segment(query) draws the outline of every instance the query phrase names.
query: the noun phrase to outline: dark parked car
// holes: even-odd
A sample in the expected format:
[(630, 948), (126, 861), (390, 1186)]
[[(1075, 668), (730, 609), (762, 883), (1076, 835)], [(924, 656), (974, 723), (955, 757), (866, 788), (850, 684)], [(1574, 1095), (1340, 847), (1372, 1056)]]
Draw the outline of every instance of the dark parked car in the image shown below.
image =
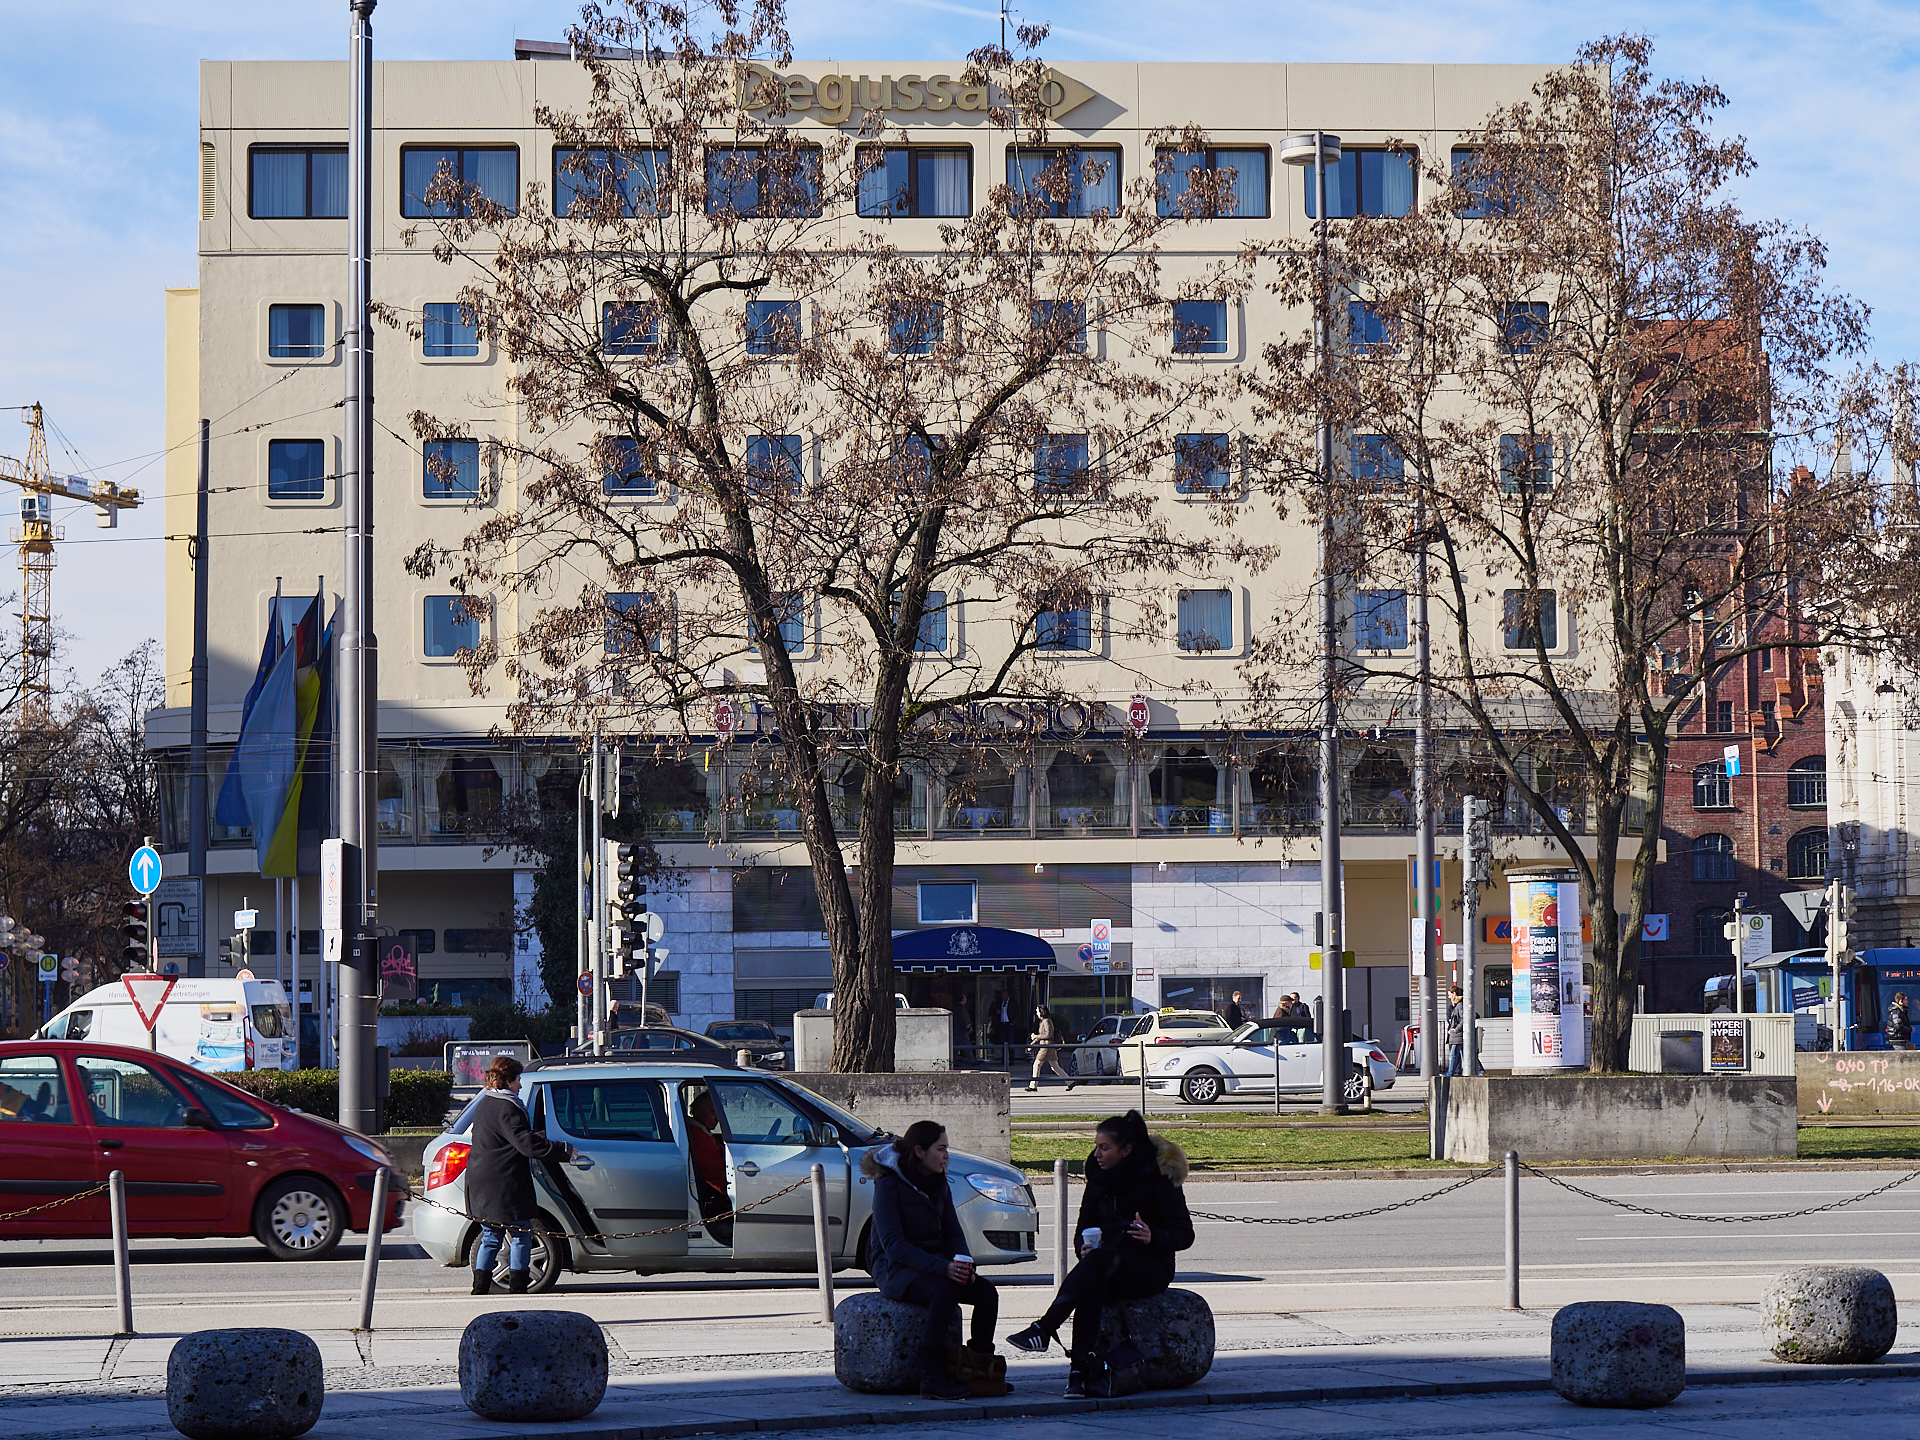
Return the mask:
[(706, 1027), (706, 1036), (736, 1052), (746, 1050), (751, 1064), (759, 1068), (774, 1069), (788, 1068), (789, 1043), (768, 1023), (748, 1021), (715, 1021)]
[(669, 1025), (647, 1025), (610, 1031), (607, 1048), (609, 1052), (641, 1050), (681, 1053), (688, 1059), (713, 1061), (717, 1057), (731, 1061), (733, 1050), (695, 1031)]

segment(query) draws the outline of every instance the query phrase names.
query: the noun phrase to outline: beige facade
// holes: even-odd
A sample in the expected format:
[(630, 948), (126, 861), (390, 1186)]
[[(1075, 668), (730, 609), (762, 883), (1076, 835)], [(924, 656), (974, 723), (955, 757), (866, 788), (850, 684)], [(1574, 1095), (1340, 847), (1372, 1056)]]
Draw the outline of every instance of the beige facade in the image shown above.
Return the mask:
[[(1237, 668), (1248, 636), (1312, 570), (1313, 536), (1298, 519), (1278, 522), (1268, 501), (1241, 500), (1234, 529), (1281, 546), (1286, 560), (1263, 574), (1189, 577), (1231, 592), (1235, 640), (1211, 655), (1129, 635), (1125, 616), (1110, 616), (1085, 664), (1115, 718), (1142, 692), (1153, 714), (1144, 740), (1112, 730), (1113, 800), (1102, 825), (1069, 825), (1046, 813), (1046, 760), (1015, 781), (1001, 825), (961, 824), (924, 785), (900, 861), (906, 875), (949, 879), (986, 867), (1035, 871), (1095, 866), (1126, 881), (1105, 914), (1060, 913), (1030, 927), (1061, 950), (1067, 971), (1094, 918), (1110, 918), (1133, 999), (1158, 1005), (1179, 977), (1256, 977), (1266, 997), (1319, 990), (1310, 955), (1318, 886), (1313, 827), (1261, 789), (1258, 753), (1279, 739), (1246, 737)], [(215, 791), (276, 594), (338, 596), (346, 224), (343, 218), (254, 218), (252, 158), (260, 148), (344, 145), (348, 88), (342, 64), (205, 62), (201, 71), (202, 197), (198, 290), (168, 292), (167, 439), (174, 446), (212, 418), (209, 666)], [(513, 501), (515, 474), (482, 462), (478, 500), (428, 498), (410, 411), (469, 422), (478, 436), (513, 434), (502, 355), (434, 356), (401, 332), (382, 328), (375, 339), (376, 627), (380, 640), (381, 734), (392, 782), (382, 789), (381, 925), (436, 933), (422, 979), (506, 986), (515, 968), (504, 948), (449, 951), (447, 936), (494, 929), (528, 895), (526, 872), (484, 846), (484, 807), (533, 790), (547, 761), (503, 738), (507, 695), (472, 696), (460, 665), (430, 652), (428, 606), (446, 587), (409, 578), (399, 562), (424, 541), (454, 546), (489, 508)], [(1083, 64), (1059, 67), (1062, 141), (1117, 149), (1123, 183), (1153, 170), (1152, 131), (1199, 124), (1217, 144), (1268, 152), (1268, 214), (1190, 226), (1169, 241), (1169, 273), (1203, 266), (1251, 242), (1307, 232), (1302, 172), (1277, 162), (1282, 137), (1319, 126), (1355, 147), (1412, 144), (1425, 163), (1540, 78), (1540, 66)], [(373, 90), (376, 300), (410, 317), (452, 296), (458, 279), (402, 235), (401, 170), (404, 146), (513, 147), (517, 190), (554, 184), (553, 146), (534, 109), (582, 105), (585, 81), (563, 55), (517, 61), (377, 64)], [(818, 931), (744, 906), (730, 877), (750, 868), (805, 867), (805, 852), (779, 816), (663, 823), (655, 837), (689, 882), (672, 898), (678, 1017), (693, 1024), (781, 1004), (825, 975)], [(973, 195), (1005, 177), (1005, 136), (958, 86), (936, 83), (959, 64), (871, 63), (791, 66), (788, 87), (802, 127), (829, 130), (847, 104), (889, 103), (888, 122), (970, 150)], [(1367, 976), (1354, 1025), (1383, 1035), (1405, 1009), (1410, 817), (1387, 776), (1368, 774), (1381, 799), (1345, 840), (1350, 941)], [(155, 716), (151, 744), (185, 755), (193, 582), (183, 543), (168, 546), (167, 709)], [(267, 892), (242, 836), (216, 834), (208, 912), (214, 918)], [(1192, 363), (1241, 365), (1288, 319), (1257, 289), (1229, 313), (1225, 353)], [(181, 445), (168, 458), (168, 534), (193, 531), (193, 448)], [(324, 332), (293, 354), (276, 354), (275, 306), (318, 306)], [(961, 611), (955, 643), (992, 649), (1010, 622), (984, 605)], [(1349, 747), (1348, 764), (1388, 772), (1411, 751), (1405, 732)], [(296, 493), (271, 494), (276, 442), (312, 445)], [(1553, 859), (1546, 837), (1516, 832), (1506, 843), (1517, 860)], [(184, 780), (169, 833), (169, 869), (184, 868)], [(1578, 619), (1562, 618), (1561, 647), (1578, 651)], [(935, 221), (897, 220), (902, 245)], [(314, 881), (306, 880), (302, 926), (315, 925)], [(1094, 1001), (1121, 1001), (1120, 975)], [(504, 604), (492, 624), (509, 631), (515, 612)]]

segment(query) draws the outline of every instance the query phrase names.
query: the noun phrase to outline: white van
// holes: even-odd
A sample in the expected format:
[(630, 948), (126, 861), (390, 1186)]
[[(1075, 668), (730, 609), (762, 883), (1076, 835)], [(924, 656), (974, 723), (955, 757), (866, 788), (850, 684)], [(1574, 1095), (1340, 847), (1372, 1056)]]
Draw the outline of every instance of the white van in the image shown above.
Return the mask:
[[(203, 1070), (219, 1072), (264, 1069), (295, 1070), (299, 1063), (291, 1006), (282, 985), (274, 980), (183, 978), (175, 983), (160, 1013), (157, 1029), (157, 1050)], [(147, 1048), (148, 1035), (123, 984), (115, 983), (92, 990), (58, 1014), (37, 1032), (36, 1038), (90, 1041)]]

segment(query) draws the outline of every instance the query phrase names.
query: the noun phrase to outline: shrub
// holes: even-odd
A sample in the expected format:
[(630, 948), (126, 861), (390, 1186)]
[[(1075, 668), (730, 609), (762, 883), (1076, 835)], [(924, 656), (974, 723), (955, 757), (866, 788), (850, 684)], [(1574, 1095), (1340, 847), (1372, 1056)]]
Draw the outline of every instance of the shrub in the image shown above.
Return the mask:
[[(220, 1077), (266, 1101), (330, 1120), (338, 1120), (338, 1074), (337, 1070), (307, 1069), (290, 1072), (263, 1070), (225, 1074)], [(386, 1111), (387, 1129), (439, 1127), (449, 1104), (452, 1077), (442, 1071), (391, 1070)]]
[(463, 1007), (470, 1018), (469, 1039), (477, 1041), (524, 1040), (547, 1044), (565, 1042), (570, 1038), (574, 1011), (556, 1006), (537, 1013), (529, 1013), (521, 1002), (503, 1003), (477, 1001)]

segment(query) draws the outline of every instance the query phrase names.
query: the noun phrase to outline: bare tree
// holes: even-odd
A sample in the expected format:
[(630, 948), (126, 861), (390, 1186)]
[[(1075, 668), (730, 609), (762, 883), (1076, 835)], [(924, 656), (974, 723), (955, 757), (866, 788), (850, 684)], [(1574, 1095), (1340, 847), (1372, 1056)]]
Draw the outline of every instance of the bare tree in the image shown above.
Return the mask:
[[(1894, 573), (1880, 530), (1888, 498), (1868, 471), (1833, 465), (1835, 433), (1868, 424), (1872, 388), (1835, 370), (1864, 349), (1866, 308), (1823, 285), (1824, 246), (1806, 231), (1746, 215), (1728, 191), (1754, 164), (1743, 142), (1712, 131), (1725, 97), (1711, 84), (1656, 80), (1647, 39), (1624, 35), (1591, 43), (1424, 176), (1429, 202), (1403, 217), (1360, 217), (1335, 226), (1325, 291), (1310, 252), (1279, 254), (1276, 291), (1300, 304), (1331, 304), (1344, 336), (1323, 375), (1297, 338), (1269, 346), (1258, 385), (1271, 422), (1277, 473), (1302, 474), (1309, 427), (1323, 406), (1351, 442), (1331, 490), (1303, 487), (1309, 506), (1335, 505), (1344, 536), (1335, 582), (1377, 604), (1403, 605), (1430, 566), (1437, 724), (1464, 735), (1447, 787), (1514, 799), (1578, 873), (1592, 923), (1594, 1069), (1625, 1068), (1641, 929), (1659, 842), (1669, 742), (1715, 679), (1760, 647), (1816, 648), (1847, 636), (1847, 602), (1885, 594)], [(1408, 658), (1355, 649), (1347, 669), (1350, 703), (1374, 721), (1409, 709)], [(1296, 692), (1308, 660), (1280, 628), (1252, 665), (1270, 697)], [(1402, 607), (1391, 639), (1363, 612), (1363, 633), (1382, 652), (1409, 646)], [(1814, 599), (1839, 607), (1819, 625), (1808, 623)], [(1624, 895), (1615, 880), (1624, 848), (1633, 865)]]
[[(519, 438), (497, 442), (517, 481), (456, 552), (415, 555), (418, 574), (449, 564), (472, 607), (501, 606), (503, 639), (472, 654), (472, 683), (514, 686), (513, 724), (648, 736), (668, 754), (710, 726), (713, 702), (733, 696), (765, 707), (779, 736), (764, 779), (799, 818), (836, 971), (836, 1069), (889, 1070), (893, 1062), (891, 926), (896, 810), (910, 765), (945, 766), (994, 735), (987, 702), (1070, 697), (1081, 674), (1056, 662), (1104, 604), (1125, 625), (1162, 624), (1149, 582), (1196, 567), (1214, 541), (1176, 533), (1156, 505), (1152, 480), (1179, 429), (1222, 430), (1220, 395), (1212, 373), (1173, 357), (1172, 300), (1237, 284), (1232, 264), (1163, 273), (1158, 242), (1180, 217), (1162, 215), (1152, 175), (1121, 184), (1098, 153), (1079, 154), (1050, 133), (1038, 28), (1021, 28), (1019, 56), (989, 46), (970, 57), (957, 93), (1032, 154), (1020, 185), (998, 184), (939, 223), (904, 219), (881, 112), (845, 104), (827, 132), (798, 124), (777, 69), (792, 63), (779, 0), (741, 10), (626, 2), (588, 10), (572, 37), (592, 93), (583, 111), (541, 111), (565, 155), (556, 197), (533, 185), (514, 214), (443, 177), (435, 253), (474, 275), (459, 298), (510, 356)], [(429, 442), (467, 433), (449, 421), (420, 413), (415, 431)]]

